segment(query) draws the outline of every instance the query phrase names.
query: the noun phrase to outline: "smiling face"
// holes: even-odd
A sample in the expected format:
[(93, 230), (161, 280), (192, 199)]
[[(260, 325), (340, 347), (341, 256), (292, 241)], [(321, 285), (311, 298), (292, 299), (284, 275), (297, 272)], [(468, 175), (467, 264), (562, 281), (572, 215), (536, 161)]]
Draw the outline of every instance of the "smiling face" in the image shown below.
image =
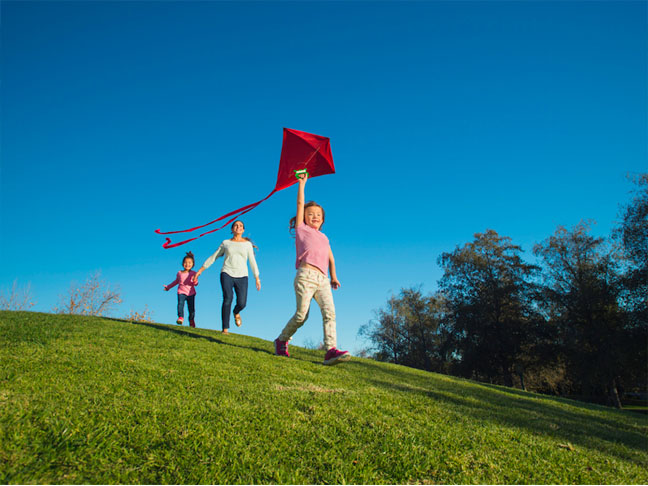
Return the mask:
[(313, 205), (305, 208), (304, 213), (304, 222), (309, 226), (315, 229), (319, 230), (324, 221), (324, 214), (322, 208), (318, 206)]
[(244, 232), (244, 226), (242, 222), (241, 221), (237, 221), (233, 223), (232, 228), (231, 226), (232, 233), (235, 237), (239, 236), (240, 237)]
[(186, 271), (191, 270), (194, 266), (195, 264), (193, 259), (189, 257), (185, 257), (183, 261), (183, 267)]

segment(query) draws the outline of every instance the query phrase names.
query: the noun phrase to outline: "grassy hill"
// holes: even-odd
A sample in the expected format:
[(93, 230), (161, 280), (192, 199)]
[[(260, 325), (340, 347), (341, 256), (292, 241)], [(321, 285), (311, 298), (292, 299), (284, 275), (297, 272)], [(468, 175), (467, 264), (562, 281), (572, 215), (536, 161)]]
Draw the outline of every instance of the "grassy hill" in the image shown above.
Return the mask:
[(332, 483), (539, 483), (648, 484), (648, 418), (643, 415), (487, 385), (358, 358), (336, 367), (322, 366), (323, 353), (291, 346), (291, 359), (273, 356), (273, 343), (248, 336), (157, 324), (137, 324), (111, 319), (18, 312), (0, 312), (0, 483), (210, 483), (289, 483), (293, 484)]

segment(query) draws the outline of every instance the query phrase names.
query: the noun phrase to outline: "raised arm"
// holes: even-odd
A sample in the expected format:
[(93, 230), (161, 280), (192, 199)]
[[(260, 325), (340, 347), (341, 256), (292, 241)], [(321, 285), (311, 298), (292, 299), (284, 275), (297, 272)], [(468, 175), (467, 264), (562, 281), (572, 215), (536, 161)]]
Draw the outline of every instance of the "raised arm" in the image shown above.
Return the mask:
[(296, 228), (303, 223), (304, 219), (305, 192), (305, 188), (306, 182), (309, 174), (305, 173), (300, 175), (298, 185), (297, 208), (296, 216), (295, 227)]

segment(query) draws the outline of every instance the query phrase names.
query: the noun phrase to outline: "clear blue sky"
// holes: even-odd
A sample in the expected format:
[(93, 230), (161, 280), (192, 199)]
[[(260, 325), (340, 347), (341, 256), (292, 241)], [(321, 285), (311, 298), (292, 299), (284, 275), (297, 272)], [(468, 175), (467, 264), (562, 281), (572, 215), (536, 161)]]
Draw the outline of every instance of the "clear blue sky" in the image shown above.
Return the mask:
[[(230, 234), (224, 230), (177, 249), (164, 250), (156, 228), (173, 230), (198, 225), (265, 196), (274, 187), (284, 126), (330, 137), (337, 174), (309, 180), (306, 197), (322, 203), (328, 217), (323, 230), (331, 240), (342, 288), (335, 293), (340, 348), (355, 351), (363, 347), (356, 331), (400, 288), (419, 284), (432, 292), (441, 274), (436, 258), (490, 228), (520, 244), (530, 260), (532, 246), (552, 234), (558, 225), (572, 226), (583, 219), (595, 219), (594, 235), (608, 235), (618, 217), (619, 206), (628, 202), (632, 185), (625, 176), (648, 170), (647, 127), (647, 3), (614, 1), (480, 2), (2, 2), (2, 107), (0, 289), (30, 283), (38, 311), (50, 311), (72, 283), (99, 269), (109, 283), (120, 286), (124, 300), (115, 317), (148, 307), (156, 321), (170, 323), (175, 319), (176, 296), (161, 289), (175, 277), (186, 249), (196, 253), (198, 267)], [(294, 243), (287, 230), (297, 194), (294, 186), (275, 195), (244, 218), (247, 234), (256, 240), (263, 287), (260, 293), (251, 287), (242, 333), (274, 340), (294, 311)], [(196, 300), (198, 327), (220, 329), (220, 261), (203, 275)], [(321, 317), (315, 303), (310, 319), (294, 338), (295, 345), (322, 340)]]

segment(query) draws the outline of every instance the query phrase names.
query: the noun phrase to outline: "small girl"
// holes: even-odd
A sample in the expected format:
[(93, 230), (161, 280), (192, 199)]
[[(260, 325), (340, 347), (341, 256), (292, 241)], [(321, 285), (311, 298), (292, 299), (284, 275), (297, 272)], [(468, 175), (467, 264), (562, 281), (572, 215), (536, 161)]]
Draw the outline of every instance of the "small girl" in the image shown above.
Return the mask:
[[(301, 174), (299, 181), (296, 216), (290, 220), (290, 229), (295, 228), (297, 257), (296, 262), (297, 273), (294, 282), (297, 304), (296, 312), (275, 341), (275, 353), (279, 356), (289, 356), (288, 343), (299, 327), (303, 325), (308, 317), (311, 300), (314, 298), (319, 306), (323, 317), (324, 344), (327, 350), (324, 360), (324, 365), (334, 365), (350, 359), (350, 353), (336, 349), (336, 319), (331, 287), (337, 289), (341, 286), (337, 278), (334, 257), (327, 237), (319, 230), (324, 222), (325, 215), (322, 207), (312, 201), (305, 205), (305, 185), (309, 175)], [(331, 276), (329, 281), (328, 274), (329, 269)]]
[(195, 328), (195, 297), (196, 293), (195, 286), (199, 282), (193, 280), (193, 276), (197, 273), (191, 269), (195, 266), (194, 256), (191, 252), (187, 252), (182, 263), (184, 269), (178, 272), (175, 280), (171, 283), (164, 286), (164, 290), (168, 291), (178, 283), (178, 304), (177, 308), (178, 318), (176, 322), (179, 326), (183, 324), (184, 316), (184, 304), (186, 300), (188, 306), (190, 327)]

